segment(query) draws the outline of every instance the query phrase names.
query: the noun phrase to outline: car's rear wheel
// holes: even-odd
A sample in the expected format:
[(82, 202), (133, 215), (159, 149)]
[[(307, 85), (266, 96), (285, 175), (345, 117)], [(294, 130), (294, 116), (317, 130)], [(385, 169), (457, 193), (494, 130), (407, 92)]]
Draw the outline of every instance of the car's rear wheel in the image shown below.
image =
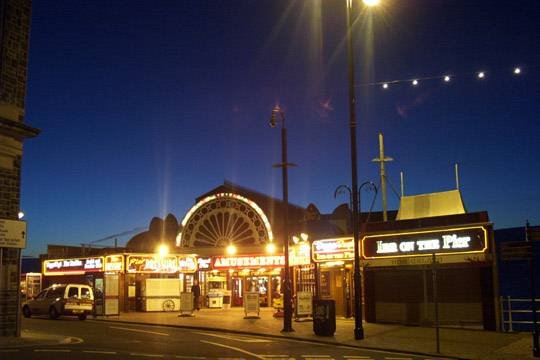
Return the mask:
[(87, 315), (85, 314), (79, 314), (78, 317), (79, 320), (84, 321), (87, 317)]
[(30, 318), (32, 314), (31, 311), (28, 306), (24, 306), (23, 309), (23, 316), (27, 318)]
[(57, 319), (59, 317), (59, 313), (58, 312), (54, 306), (52, 306), (49, 310), (49, 318), (52, 319)]

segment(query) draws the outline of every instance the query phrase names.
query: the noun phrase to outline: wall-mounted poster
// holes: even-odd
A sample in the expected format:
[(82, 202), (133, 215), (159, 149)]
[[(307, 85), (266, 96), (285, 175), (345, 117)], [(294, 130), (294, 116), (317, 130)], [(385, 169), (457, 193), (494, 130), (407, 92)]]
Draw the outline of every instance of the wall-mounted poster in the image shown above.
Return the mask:
[(321, 271), (320, 276), (320, 295), (323, 297), (330, 297), (331, 295), (330, 287), (331, 277), (331, 273), (328, 271)]

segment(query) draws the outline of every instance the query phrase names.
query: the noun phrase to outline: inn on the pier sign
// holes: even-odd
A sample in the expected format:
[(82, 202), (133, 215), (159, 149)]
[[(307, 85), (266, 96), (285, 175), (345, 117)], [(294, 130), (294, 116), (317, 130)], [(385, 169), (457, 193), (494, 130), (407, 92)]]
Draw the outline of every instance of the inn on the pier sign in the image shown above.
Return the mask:
[(434, 254), (438, 255), (472, 253), (483, 253), (488, 249), (487, 230), (484, 226), (471, 226), (469, 227), (460, 227), (445, 229), (416, 231), (382, 234), (364, 236), (361, 240), (362, 258), (367, 259), (374, 259), (418, 256), (422, 256)]

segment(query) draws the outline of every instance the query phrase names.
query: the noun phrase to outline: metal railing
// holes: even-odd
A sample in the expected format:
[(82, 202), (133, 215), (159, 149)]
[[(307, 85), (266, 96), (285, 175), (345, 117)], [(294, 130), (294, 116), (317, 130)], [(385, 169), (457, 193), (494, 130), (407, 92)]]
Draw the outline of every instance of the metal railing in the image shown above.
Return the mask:
[[(501, 320), (502, 331), (508, 332), (519, 331), (531, 331), (533, 324), (532, 317), (532, 298), (512, 298), (509, 296), (500, 296)], [(535, 302), (539, 303), (540, 299), (536, 298)], [(518, 325), (517, 330), (515, 325)]]

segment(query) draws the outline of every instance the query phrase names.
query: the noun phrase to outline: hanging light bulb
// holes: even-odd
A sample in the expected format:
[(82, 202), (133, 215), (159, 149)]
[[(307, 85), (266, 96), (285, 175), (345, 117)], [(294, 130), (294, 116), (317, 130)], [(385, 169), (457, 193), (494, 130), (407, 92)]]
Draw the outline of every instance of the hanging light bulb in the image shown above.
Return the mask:
[(519, 67), (515, 67), (513, 71), (513, 72), (515, 75), (519, 75), (521, 72), (521, 68)]
[(451, 78), (449, 75), (445, 75), (443, 79), (445, 83), (446, 82), (450, 82)]
[(477, 73), (477, 77), (480, 79), (486, 78), (485, 77), (485, 72), (483, 71), (481, 71)]
[(382, 86), (383, 89), (388, 89), (389, 86), (388, 83), (384, 83)]
[(412, 81), (412, 85), (414, 86), (417, 86), (418, 84), (418, 79), (417, 81), (416, 79)]

